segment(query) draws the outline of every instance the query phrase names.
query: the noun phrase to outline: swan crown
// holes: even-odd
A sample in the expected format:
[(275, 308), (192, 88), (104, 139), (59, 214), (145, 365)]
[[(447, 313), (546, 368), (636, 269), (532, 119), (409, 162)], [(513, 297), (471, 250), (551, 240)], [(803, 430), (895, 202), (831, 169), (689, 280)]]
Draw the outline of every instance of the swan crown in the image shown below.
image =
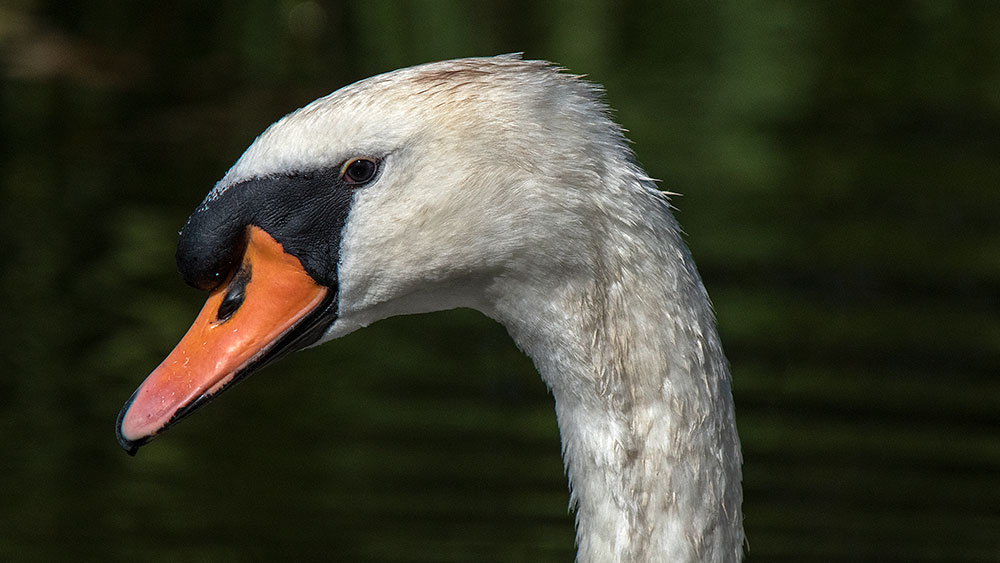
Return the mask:
[[(357, 154), (380, 154), (398, 150), (409, 143), (426, 142), (446, 136), (453, 145), (471, 143), (468, 155), (476, 166), (488, 160), (532, 172), (548, 166), (555, 170), (575, 169), (584, 164), (598, 168), (618, 164), (600, 161), (610, 155), (632, 157), (620, 128), (609, 118), (600, 87), (547, 62), (526, 60), (514, 54), (436, 62), (385, 73), (351, 84), (317, 100), (277, 121), (261, 134), (210, 194), (210, 199), (229, 186), (249, 178), (318, 169)], [(548, 163), (531, 156), (547, 156)]]

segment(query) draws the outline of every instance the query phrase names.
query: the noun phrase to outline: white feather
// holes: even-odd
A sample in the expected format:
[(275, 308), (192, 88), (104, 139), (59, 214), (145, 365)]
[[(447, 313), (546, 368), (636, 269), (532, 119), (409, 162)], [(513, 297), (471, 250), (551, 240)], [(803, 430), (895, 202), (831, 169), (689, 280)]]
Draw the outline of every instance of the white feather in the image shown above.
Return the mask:
[(609, 118), (597, 87), (539, 61), (523, 61), (517, 55), (433, 63), (377, 76), (344, 88), (283, 118), (263, 133), (215, 188), (214, 195), (245, 178), (333, 166), (353, 156), (382, 156), (379, 179), (357, 192), (342, 236), (338, 319), (323, 339), (328, 340), (393, 315), (472, 306), (504, 324), (519, 347), (530, 356), (554, 395), (566, 466), (576, 513), (579, 562), (738, 562), (742, 555), (741, 462), (727, 367), (705, 291), (664, 196), (635, 163), (620, 128)]

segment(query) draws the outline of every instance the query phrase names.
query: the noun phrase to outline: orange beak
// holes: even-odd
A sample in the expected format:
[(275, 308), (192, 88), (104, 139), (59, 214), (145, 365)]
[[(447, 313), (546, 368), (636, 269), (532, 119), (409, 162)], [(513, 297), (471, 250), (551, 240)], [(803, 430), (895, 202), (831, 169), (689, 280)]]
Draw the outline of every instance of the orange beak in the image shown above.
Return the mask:
[(222, 286), (213, 291), (194, 323), (170, 354), (147, 378), (124, 406), (118, 418), (118, 440), (131, 455), (140, 446), (250, 372), (284, 352), (291, 351), (300, 341), (302, 329), (324, 311), (328, 290), (314, 281), (295, 257), (285, 252), (281, 244), (260, 228), (252, 226), (248, 228), (248, 241), (241, 268)]

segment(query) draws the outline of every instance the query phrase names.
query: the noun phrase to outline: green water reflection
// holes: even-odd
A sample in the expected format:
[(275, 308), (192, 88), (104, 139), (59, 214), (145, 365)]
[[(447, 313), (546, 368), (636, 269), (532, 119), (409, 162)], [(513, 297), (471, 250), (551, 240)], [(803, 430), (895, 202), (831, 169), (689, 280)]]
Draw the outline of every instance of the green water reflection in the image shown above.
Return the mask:
[(744, 451), (749, 561), (1000, 561), (1000, 323), (1000, 33), (1000, 4), (933, 3), (711, 3), (309, 2), (93, 4), (76, 6), (22, 2), (0, 9), (0, 142), (0, 287), (3, 298), (0, 392), (0, 559), (7, 561), (249, 561), (299, 558), (344, 561), (572, 561), (573, 535), (551, 401), (531, 366), (498, 326), (470, 310), (391, 320), (268, 368), (130, 459), (114, 443), (113, 422), (121, 403), (175, 343), (199, 308), (203, 296), (183, 286), (173, 267), (173, 244), (186, 216), (260, 130), (289, 110), (363, 76), (429, 60), (517, 51), (558, 62), (603, 84), (643, 163), (666, 189), (685, 194), (674, 201), (715, 304), (732, 367)]

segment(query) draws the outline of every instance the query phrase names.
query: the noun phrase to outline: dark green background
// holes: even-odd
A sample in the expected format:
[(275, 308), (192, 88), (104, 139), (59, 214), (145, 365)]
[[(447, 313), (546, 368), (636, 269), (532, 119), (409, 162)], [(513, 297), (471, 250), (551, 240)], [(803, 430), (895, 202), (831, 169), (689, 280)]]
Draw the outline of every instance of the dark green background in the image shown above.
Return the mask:
[(181, 336), (205, 297), (183, 285), (172, 264), (177, 230), (206, 192), (263, 128), (288, 111), (364, 76), (430, 60), (517, 51), (555, 61), (602, 84), (644, 167), (670, 191), (714, 303), (732, 367), (738, 420), (744, 447), (748, 561), (1000, 561), (1000, 85), (1000, 2), (344, 2), (13, 2), (0, 5), (0, 360), (0, 559), (7, 561), (251, 561), (298, 558), (343, 561), (572, 561), (573, 535), (551, 398), (502, 328), (470, 310), (394, 319), (272, 366), (129, 459), (115, 444), (112, 425), (120, 405)]

